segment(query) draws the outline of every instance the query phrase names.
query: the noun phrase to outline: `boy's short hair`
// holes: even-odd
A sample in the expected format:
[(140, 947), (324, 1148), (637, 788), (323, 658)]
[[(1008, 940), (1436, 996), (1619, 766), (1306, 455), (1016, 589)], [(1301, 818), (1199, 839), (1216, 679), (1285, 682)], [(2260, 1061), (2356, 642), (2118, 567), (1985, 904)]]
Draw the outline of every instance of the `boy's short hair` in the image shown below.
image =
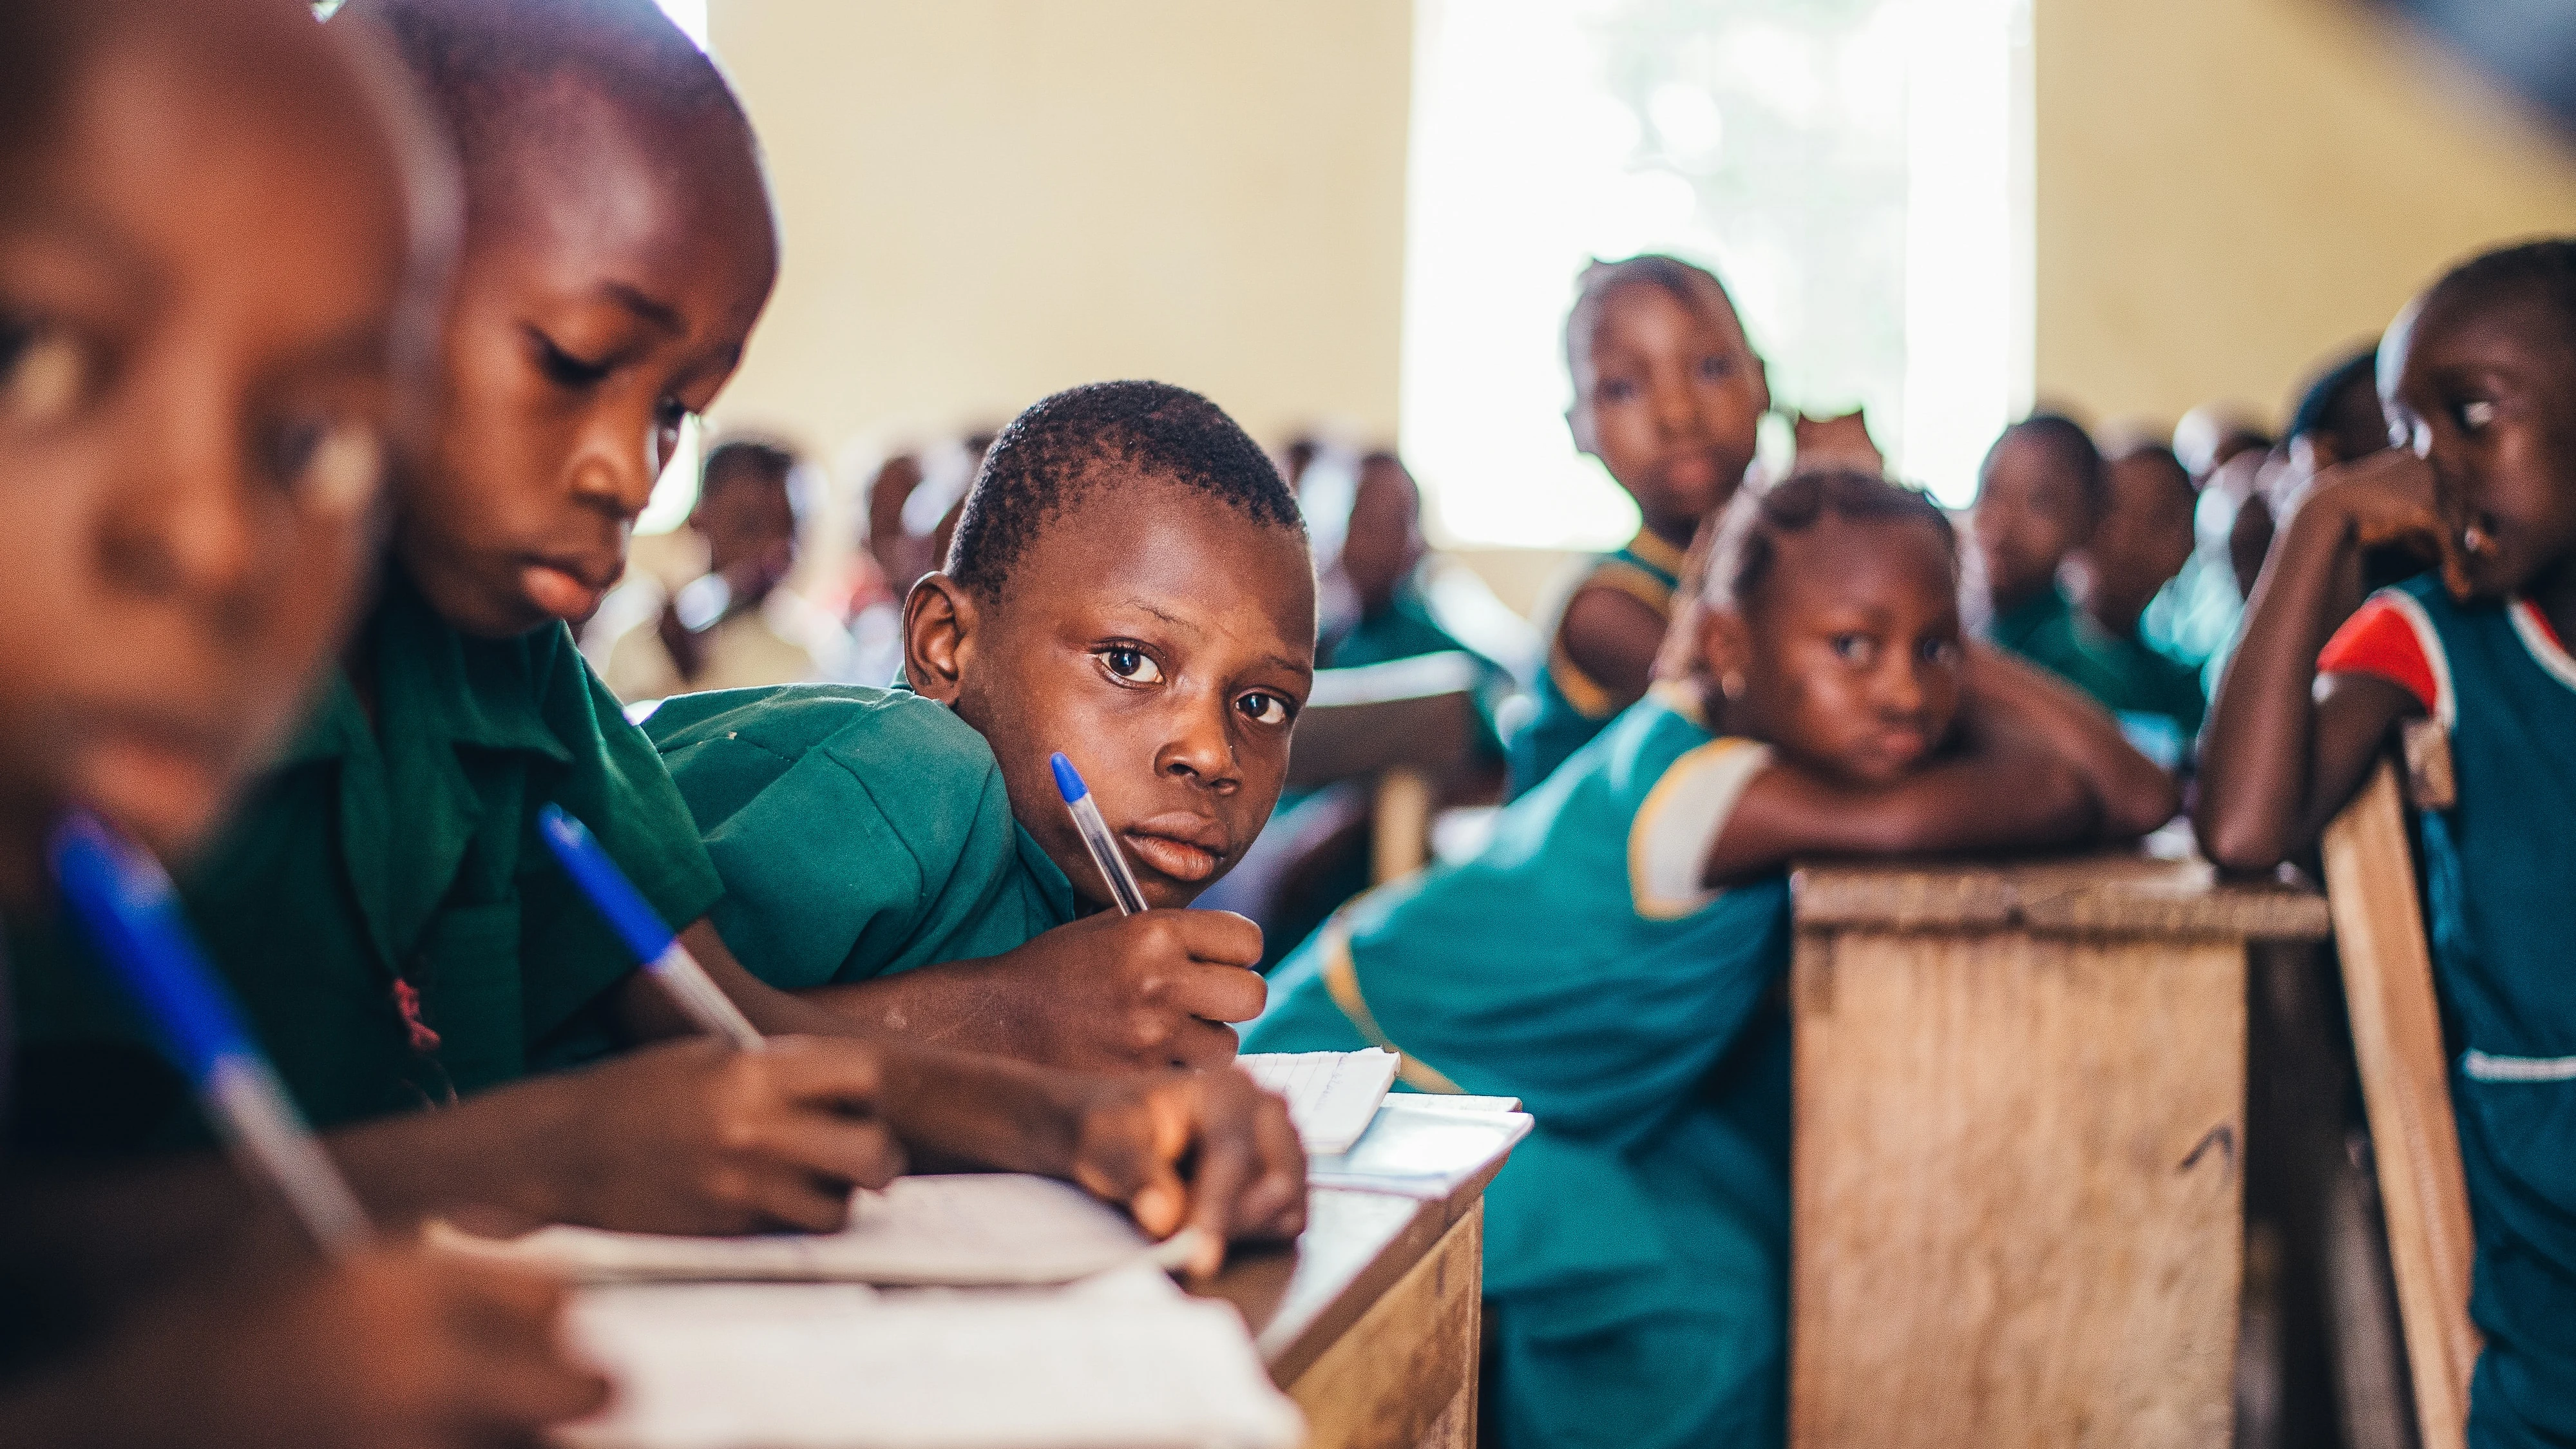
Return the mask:
[(2426, 293), (2428, 300), (2438, 296), (2490, 296), (2501, 292), (2531, 291), (2553, 310), (2562, 330), (2567, 333), (2571, 347), (2576, 347), (2576, 238), (2554, 237), (2533, 240), (2485, 252), (2451, 268)]
[(2098, 516), (2107, 504), (2107, 475), (2103, 454), (2087, 429), (2067, 415), (2051, 411), (2039, 411), (2007, 426), (1987, 454), (1988, 463), (2009, 442), (2025, 437), (2057, 453), (2060, 460), (2080, 476), (2088, 507)]
[(719, 69), (652, 0), (349, 0), (333, 18), (380, 24), (448, 127), (459, 151), (469, 163), (497, 136), (514, 133), (512, 102), (529, 86), (566, 73), (582, 73), (619, 98), (673, 114), (716, 108), (749, 132), (749, 119)]
[(1767, 579), (1776, 560), (1778, 538), (1807, 531), (1828, 514), (1847, 522), (1920, 522), (1932, 528), (1955, 561), (1957, 545), (1956, 530), (1947, 513), (1921, 489), (1861, 470), (1837, 466), (1798, 471), (1768, 487), (1743, 489), (1721, 514), (1701, 592), (1705, 603), (1720, 609), (1740, 609)]
[(2291, 439), (2332, 431), (2335, 426), (2334, 410), (2337, 401), (2347, 388), (2362, 385), (2375, 387), (2377, 345), (2356, 351), (2325, 369), (2310, 382), (2296, 401), (2284, 438)]
[(1054, 394), (1020, 413), (996, 437), (962, 505), (944, 571), (984, 599), (1000, 598), (1008, 572), (1045, 526), (1112, 482), (1113, 467), (1147, 475), (1221, 500), (1257, 524), (1305, 533), (1297, 502), (1263, 449), (1214, 403), (1187, 389), (1151, 381), (1115, 381), (1083, 385)]
[(1576, 297), (1568, 313), (1562, 342), (1569, 376), (1573, 374), (1578, 340), (1588, 336), (1608, 295), (1624, 285), (1643, 284), (1659, 287), (1687, 306), (1703, 301), (1702, 288), (1712, 289), (1731, 311), (1734, 307), (1730, 293), (1712, 270), (1667, 254), (1641, 254), (1619, 260), (1592, 260), (1578, 276)]

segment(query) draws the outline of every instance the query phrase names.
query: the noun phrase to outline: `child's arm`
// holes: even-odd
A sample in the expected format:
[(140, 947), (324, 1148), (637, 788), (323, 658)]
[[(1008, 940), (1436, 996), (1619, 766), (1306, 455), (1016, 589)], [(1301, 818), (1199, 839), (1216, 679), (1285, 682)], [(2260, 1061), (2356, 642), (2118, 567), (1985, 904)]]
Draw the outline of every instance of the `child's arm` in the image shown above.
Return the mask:
[(1830, 780), (1792, 763), (1776, 761), (1751, 780), (1708, 852), (1704, 883), (1717, 887), (1769, 872), (1803, 856), (1966, 852), (2066, 844), (2104, 838), (2133, 838), (2169, 818), (2177, 803), (2172, 780), (2128, 745), (2101, 710), (2027, 668), (1979, 645), (1971, 649), (1964, 739), (1958, 751), (1890, 785), (1871, 787)]
[(567, 1361), (559, 1340), (565, 1292), (560, 1284), (512, 1270), (407, 1251), (370, 1253), (326, 1269), (290, 1260), (224, 1288), (190, 1287), (153, 1304), (88, 1348), (0, 1391), (0, 1443), (88, 1449), (311, 1449), (358, 1444), (394, 1449), (464, 1449), (477, 1445), (532, 1442), (541, 1429), (589, 1413), (605, 1400), (609, 1387), (596, 1372)]
[(2277, 536), (2254, 589), (2245, 625), (2203, 728), (2196, 829), (2205, 855), (2225, 869), (2267, 871), (2307, 844), (2357, 787), (2394, 722), (2420, 707), (2404, 689), (2374, 676), (2336, 673), (2319, 690), (2316, 661), (2335, 629), (2361, 602), (2360, 563), (2363, 550), (2393, 542), (2440, 550), (2442, 531), (2433, 510), (2430, 470), (2410, 453), (2395, 450), (2324, 472)]
[(1623, 708), (1641, 698), (1651, 680), (1656, 658), (1667, 630), (1666, 620), (1637, 598), (1609, 587), (1585, 586), (1570, 598), (1559, 625), (1559, 639), (1568, 657), (1584, 674), (1612, 695), (1617, 708)]

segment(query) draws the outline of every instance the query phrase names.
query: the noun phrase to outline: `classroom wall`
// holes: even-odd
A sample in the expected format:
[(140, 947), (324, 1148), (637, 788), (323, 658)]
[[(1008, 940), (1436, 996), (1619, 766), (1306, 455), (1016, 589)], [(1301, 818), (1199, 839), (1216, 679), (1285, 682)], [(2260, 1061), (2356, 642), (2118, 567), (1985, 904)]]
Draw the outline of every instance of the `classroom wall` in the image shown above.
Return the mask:
[(1000, 419), (1061, 386), (1115, 376), (1154, 376), (1205, 391), (1265, 439), (1312, 420), (1339, 420), (1374, 437), (1395, 429), (1412, 16), (1401, 0), (1319, 0), (1250, 4), (1181, 0), (947, 0), (921, 4), (712, 0), (711, 47), (731, 72), (765, 141), (787, 242), (782, 277), (741, 374), (716, 407), (715, 423), (779, 428), (830, 455), (854, 441)]
[(2034, 374), (2039, 397), (2076, 404), (2098, 418), (2142, 415), (2165, 421), (2211, 396), (2233, 397), (2277, 416), (2297, 382), (2322, 355), (2375, 331), (2444, 263), (2496, 239), (2576, 228), (2576, 154), (2523, 118), (2473, 98), (2456, 73), (2347, 0), (2033, 0)]

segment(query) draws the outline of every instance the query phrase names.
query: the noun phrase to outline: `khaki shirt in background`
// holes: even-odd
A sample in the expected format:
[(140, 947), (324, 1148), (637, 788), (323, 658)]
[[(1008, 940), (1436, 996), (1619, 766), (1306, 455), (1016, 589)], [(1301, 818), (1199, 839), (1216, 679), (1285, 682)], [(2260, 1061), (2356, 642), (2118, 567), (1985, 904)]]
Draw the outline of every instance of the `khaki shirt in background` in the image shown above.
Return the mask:
[(684, 693), (804, 682), (835, 677), (848, 647), (847, 636), (816, 608), (785, 588), (774, 591), (759, 610), (740, 611), (721, 620), (707, 630), (704, 670), (696, 679), (684, 679), (659, 635), (659, 607), (612, 637), (600, 669), (605, 682), (622, 701), (632, 704)]

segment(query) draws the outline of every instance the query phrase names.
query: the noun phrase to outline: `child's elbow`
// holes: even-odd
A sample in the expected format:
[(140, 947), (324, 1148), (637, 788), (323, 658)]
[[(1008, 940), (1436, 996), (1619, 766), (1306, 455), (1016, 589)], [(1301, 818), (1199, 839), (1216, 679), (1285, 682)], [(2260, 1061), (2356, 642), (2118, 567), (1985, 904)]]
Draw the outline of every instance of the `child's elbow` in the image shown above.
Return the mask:
[(2134, 840), (2153, 832), (2172, 820), (2181, 810), (2181, 792), (2177, 779), (2163, 770), (2148, 764), (2107, 792), (2104, 801), (2104, 833), (2118, 840)]
[(2238, 874), (2264, 874), (2275, 870), (2290, 855), (2289, 843), (2274, 821), (2259, 818), (2259, 812), (2231, 808), (2205, 794), (2194, 819), (2194, 831), (2203, 855), (2222, 871)]
[(2095, 836), (2104, 823), (2103, 803), (2084, 775), (2069, 763), (2054, 760), (2028, 780), (2026, 802), (2032, 813), (2032, 832), (2035, 844), (2055, 844), (2081, 841)]

